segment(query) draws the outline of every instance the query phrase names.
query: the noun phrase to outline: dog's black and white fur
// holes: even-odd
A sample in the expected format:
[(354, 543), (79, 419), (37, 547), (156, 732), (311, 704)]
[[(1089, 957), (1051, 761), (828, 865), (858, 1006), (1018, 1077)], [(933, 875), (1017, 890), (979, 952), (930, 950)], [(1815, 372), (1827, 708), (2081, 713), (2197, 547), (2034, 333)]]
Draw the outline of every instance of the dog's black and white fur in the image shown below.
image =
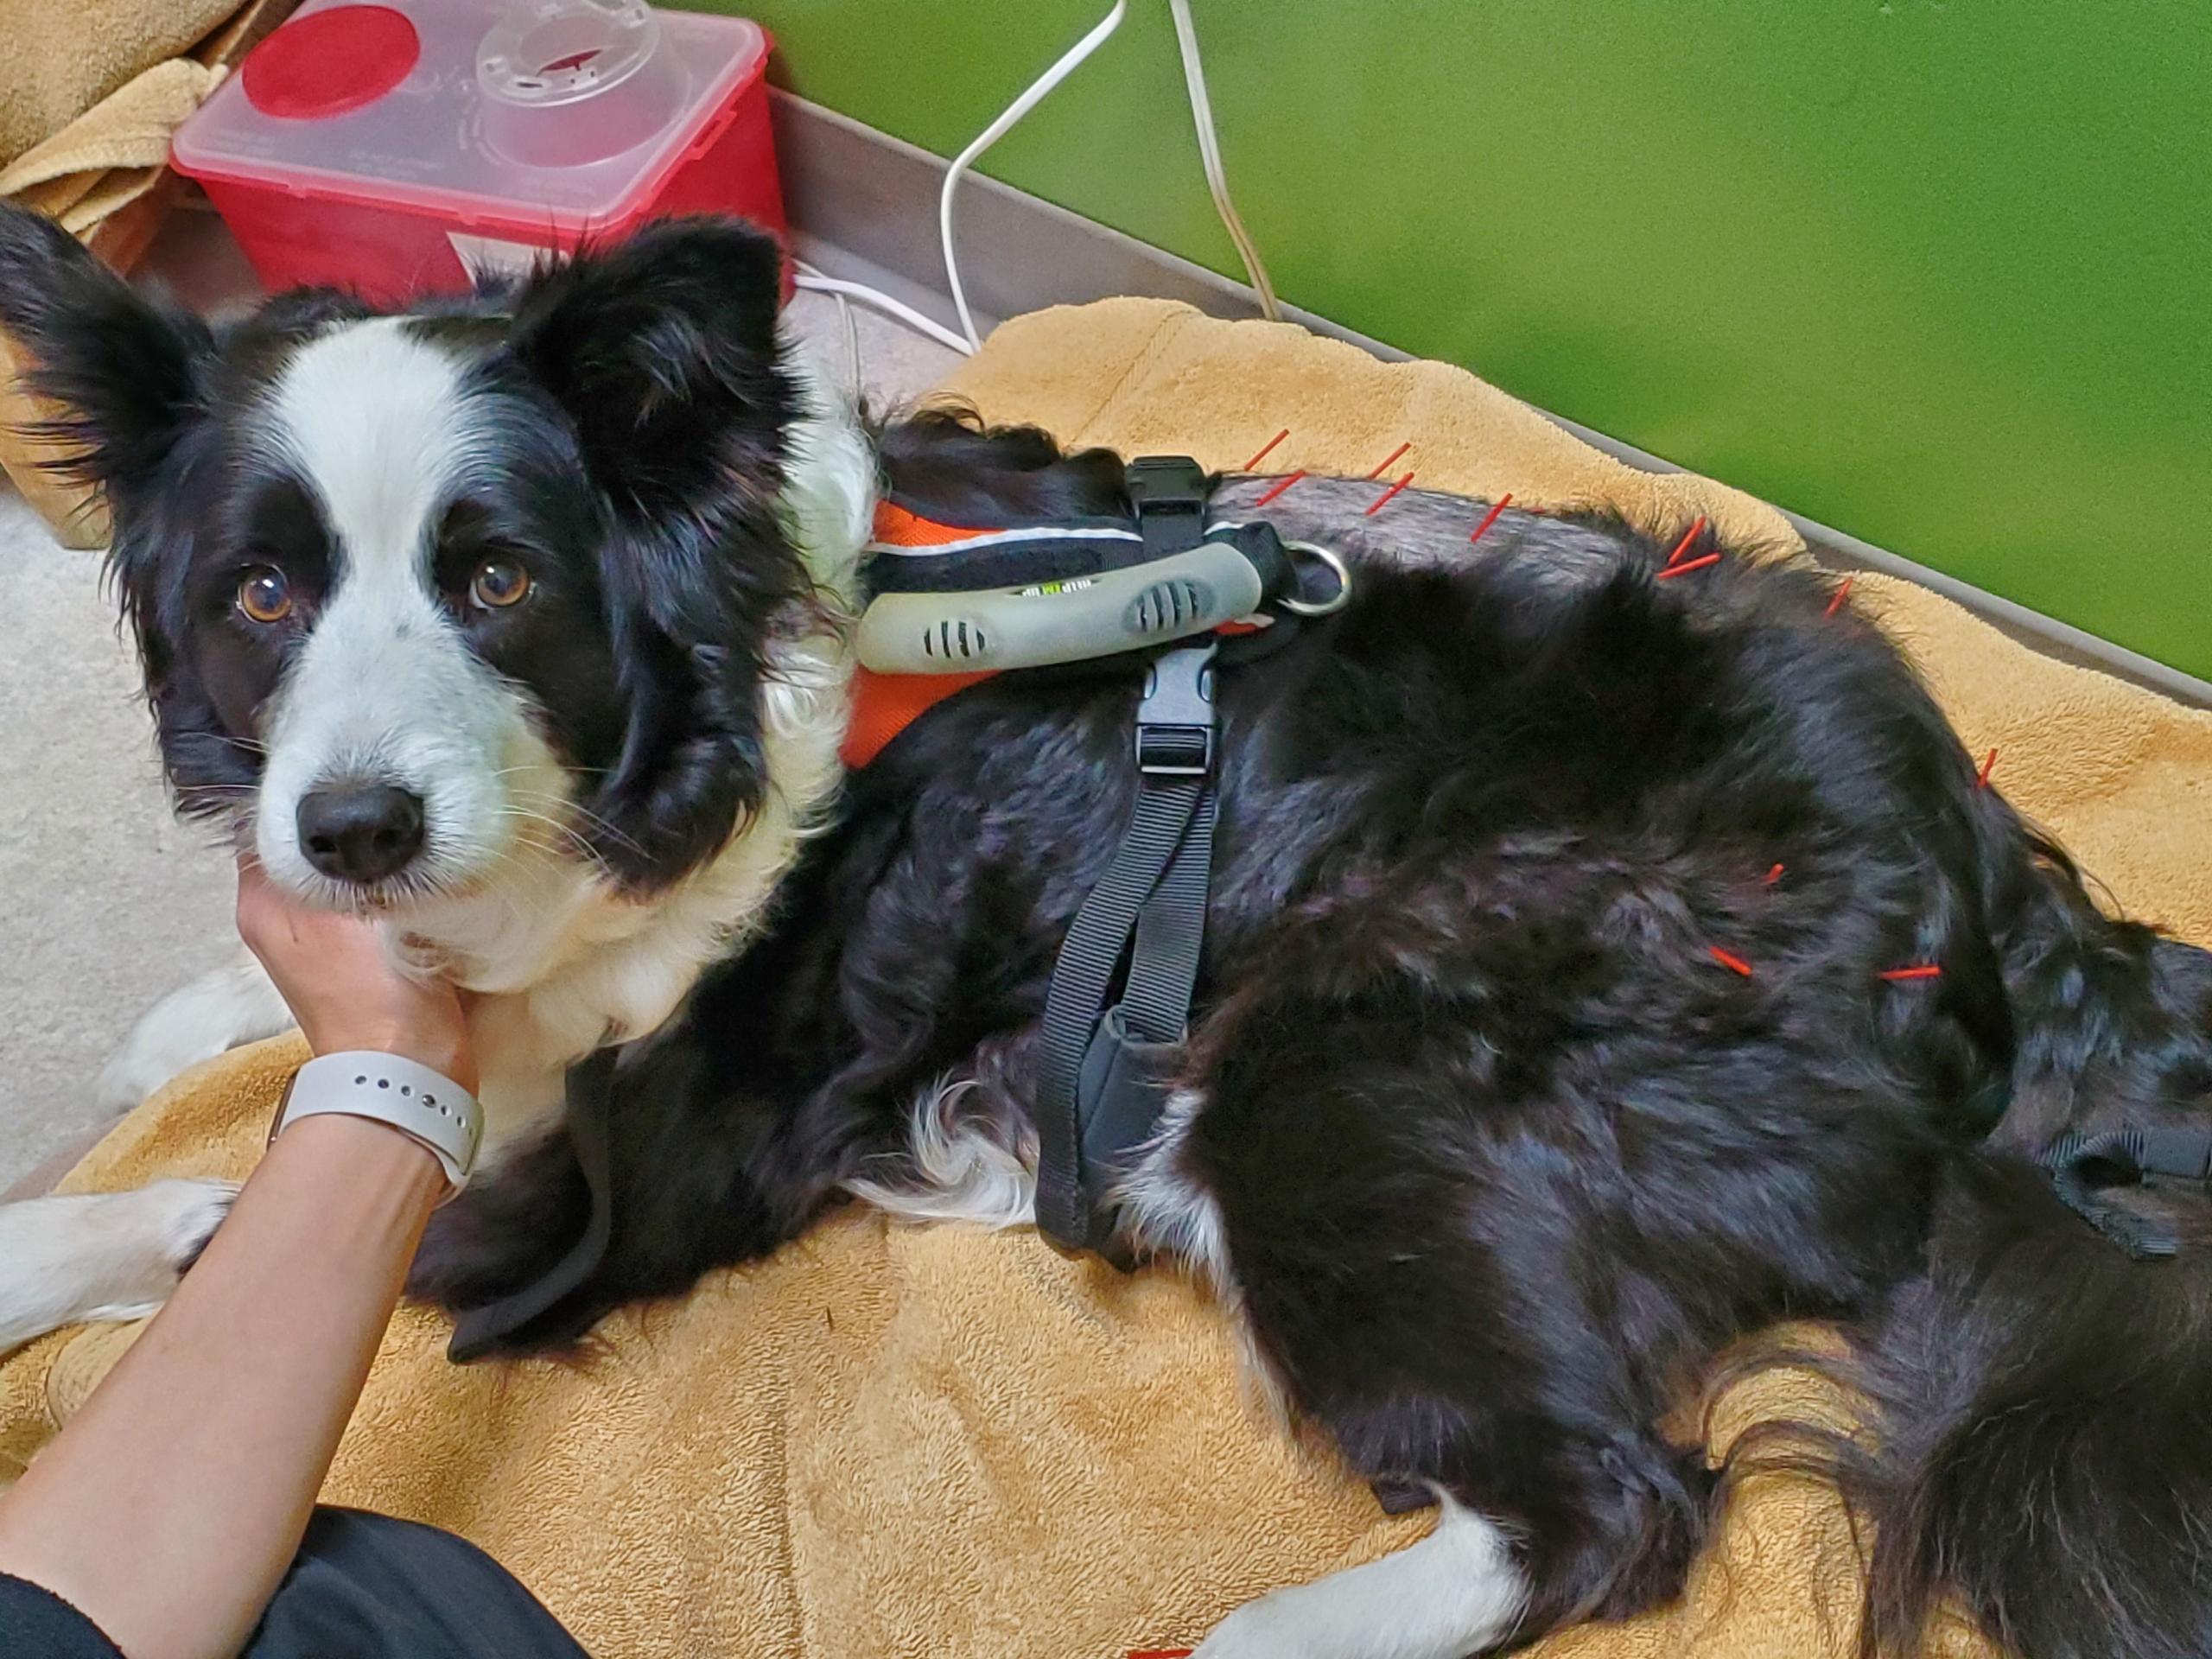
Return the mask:
[[(184, 811), (228, 827), (281, 884), (318, 901), (381, 909), (394, 951), (485, 994), (473, 1017), (490, 1144), (513, 1141), (557, 1110), (565, 1067), (595, 1047), (662, 1025), (707, 964), (736, 949), (836, 794), (849, 668), (843, 620), (875, 493), (875, 461), (848, 407), (777, 346), (774, 249), (747, 235), (671, 238), (546, 275), (494, 318), (489, 306), (392, 319), (329, 292), (286, 296), (226, 332), (148, 308), (41, 219), (10, 214), (0, 236), (0, 320), (37, 353), (115, 512), (114, 570), (141, 647), (165, 764)], [(143, 1020), (99, 1086), (110, 1104), (130, 1104), (189, 1063), (290, 1024), (267, 977), (248, 958), (179, 992)], [(303, 803), (334, 790), (397, 790), (417, 804), (419, 848), (404, 867), (367, 886), (303, 845)], [(0, 1347), (92, 1309), (143, 1312), (161, 1274), (139, 1262), (80, 1285), (0, 1294)], [(163, 1240), (168, 1277), (199, 1248), (228, 1192), (179, 1185), (139, 1202), (137, 1230)], [(48, 1202), (0, 1213), (0, 1245), (28, 1235), (116, 1228), (96, 1207)], [(496, 562), (529, 573), (526, 602), (496, 609), (470, 598), (474, 573)], [(243, 582), (281, 571), (293, 613), (257, 624), (238, 605)]]
[[(1465, 557), (1465, 505), (1412, 493), (1363, 522), (1373, 490), (1312, 480), (1269, 513), (1357, 559), (1354, 604), (1223, 681), (1222, 817), (1201, 1000), (1173, 1106), (1123, 1192), (1135, 1242), (1198, 1273), (1238, 1312), (1262, 1374), (1365, 1478), (1439, 1496), (1436, 1530), (1395, 1557), (1251, 1604), (1206, 1639), (1205, 1659), (1450, 1659), (1672, 1597), (1705, 1535), (1721, 1479), (1660, 1425), (1738, 1340), (1786, 1316), (1836, 1320), (1879, 1433), (1856, 1445), (1808, 1429), (1781, 1451), (1841, 1475), (1873, 1530), (1868, 1644), (1906, 1651), (1944, 1591), (2034, 1659), (2212, 1653), (2212, 1590), (2192, 1543), (2212, 1507), (2212, 1285), (2202, 1196), (2142, 1192), (2190, 1241), (2181, 1261), (2138, 1268), (2062, 1206), (2031, 1160), (2062, 1129), (2201, 1121), (2212, 1084), (2212, 957), (2097, 912), (2068, 861), (1989, 790), (1896, 652), (1802, 567), (1743, 557), (1660, 583), (1661, 545), (1614, 521), (1510, 513)], [(524, 1337), (560, 1345), (611, 1309), (773, 1250), (849, 1194), (912, 1217), (1026, 1222), (1033, 1199), (1035, 1027), (1058, 939), (1111, 854), (1132, 799), (1129, 676), (1005, 676), (940, 707), (849, 786), (834, 828), (808, 842), (834, 790), (847, 606), (875, 473), (952, 521), (1122, 511), (1120, 462), (938, 416), (863, 435), (775, 344), (773, 253), (738, 228), (671, 226), (501, 294), (409, 319), (372, 319), (329, 296), (285, 300), (224, 337), (148, 309), (37, 225), (0, 223), (0, 319), (40, 356), (116, 506), (118, 572), (142, 642), (169, 769), (187, 806), (238, 824), (276, 877), (312, 899), (384, 907), (395, 949), (493, 993), (479, 1033), (508, 1149), (425, 1241), (414, 1290), (459, 1308), (533, 1280), (583, 1224), (585, 1188), (550, 1107), (563, 1065), (600, 1041), (629, 1039), (615, 1080), (613, 1243), (595, 1277)], [(302, 800), (337, 777), (419, 799), (421, 849), (366, 882), (331, 874), (296, 836)], [(276, 630), (239, 612), (240, 585), (278, 569), (296, 604)], [(529, 598), (490, 615), (470, 595), (487, 562), (524, 569)], [(0, 1211), (0, 1240), (62, 1240), (79, 1220)], [(36, 1299), (0, 1267), (0, 1335)], [(1254, 512), (1258, 484), (1230, 481), (1218, 502)], [(173, 1239), (143, 1223), (137, 1265)]]

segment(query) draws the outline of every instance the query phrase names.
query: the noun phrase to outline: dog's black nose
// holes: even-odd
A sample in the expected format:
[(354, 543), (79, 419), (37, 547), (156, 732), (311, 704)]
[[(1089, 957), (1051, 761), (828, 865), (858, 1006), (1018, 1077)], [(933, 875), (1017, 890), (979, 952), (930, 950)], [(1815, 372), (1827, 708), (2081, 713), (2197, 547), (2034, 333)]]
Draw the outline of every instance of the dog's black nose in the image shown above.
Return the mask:
[(409, 863), (420, 852), (425, 836), (423, 803), (417, 796), (394, 785), (351, 785), (314, 791), (302, 797), (296, 816), (300, 842), (308, 861), (318, 870), (332, 878), (366, 885), (391, 876)]

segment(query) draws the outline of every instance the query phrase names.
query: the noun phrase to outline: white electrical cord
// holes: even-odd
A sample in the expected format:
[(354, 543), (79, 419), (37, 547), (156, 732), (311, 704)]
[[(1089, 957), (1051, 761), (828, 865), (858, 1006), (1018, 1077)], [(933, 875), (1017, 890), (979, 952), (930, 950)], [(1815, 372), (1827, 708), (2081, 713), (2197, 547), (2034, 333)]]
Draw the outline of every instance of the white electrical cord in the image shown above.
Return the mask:
[(856, 317), (849, 296), (839, 294), (831, 296), (837, 308), (843, 334), (846, 351), (847, 378), (851, 396), (856, 404), (863, 400), (865, 391), (862, 359)]
[[(948, 288), (960, 324), (957, 334), (888, 295), (865, 285), (828, 277), (802, 264), (796, 286), (872, 305), (949, 348), (971, 355), (982, 344), (960, 276), (953, 235), (952, 210), (957, 185), (976, 160), (1083, 64), (1119, 29), (1126, 16), (1128, 0), (1116, 0), (1104, 17), (1030, 85), (952, 161), (941, 188), (938, 213), (941, 247)], [(1239, 256), (1264, 317), (1279, 320), (1280, 305), (1260, 253), (1237, 214), (1228, 188), (1189, 0), (1169, 0), (1205, 175), (1216, 210)]]
[(881, 310), (933, 340), (966, 356), (976, 348), (970, 341), (893, 297), (865, 284), (829, 277), (800, 263), (793, 283), (798, 289), (855, 300)]
[[(835, 303), (844, 341), (847, 390), (855, 405), (864, 400), (861, 357), (855, 317), (850, 298), (843, 294), (826, 294)], [(791, 261), (796, 271), (792, 286), (798, 289), (808, 276), (822, 278), (819, 270), (794, 257)]]
[(1256, 247), (1237, 214), (1228, 189), (1189, 0), (1169, 0), (1183, 66), (1187, 95), (1206, 181), (1219, 219), (1236, 247), (1262, 314), (1269, 321), (1280, 321), (1280, 308), (1273, 286)]
[(1026, 116), (1116, 31), (1126, 16), (1127, 0), (1116, 0), (1107, 16), (1027, 87), (952, 161), (940, 192), (939, 220), (941, 244), (949, 289), (962, 329), (972, 350), (980, 347), (981, 340), (968, 304), (953, 246), (952, 209), (955, 193), (961, 178), (978, 158)]

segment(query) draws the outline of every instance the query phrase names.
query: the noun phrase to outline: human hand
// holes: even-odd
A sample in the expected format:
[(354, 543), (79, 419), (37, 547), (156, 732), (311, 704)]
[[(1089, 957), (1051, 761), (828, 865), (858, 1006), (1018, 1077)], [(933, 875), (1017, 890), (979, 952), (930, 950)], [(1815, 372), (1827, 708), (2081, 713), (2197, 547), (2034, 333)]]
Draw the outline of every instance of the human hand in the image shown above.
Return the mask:
[(239, 858), (237, 925), (240, 937), (266, 969), (317, 1054), (365, 1050), (396, 1053), (430, 1067), (473, 1093), (479, 1082), (462, 995), (448, 981), (411, 977), (392, 963), (374, 925), (364, 918), (308, 907), (280, 891), (250, 854)]

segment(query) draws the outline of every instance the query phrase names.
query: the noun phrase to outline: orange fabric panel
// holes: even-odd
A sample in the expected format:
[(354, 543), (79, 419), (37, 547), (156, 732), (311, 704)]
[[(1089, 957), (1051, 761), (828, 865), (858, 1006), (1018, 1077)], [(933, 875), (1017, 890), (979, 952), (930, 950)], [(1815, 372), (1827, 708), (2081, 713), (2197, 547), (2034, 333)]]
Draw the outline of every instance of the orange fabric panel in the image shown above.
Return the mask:
[[(938, 702), (991, 676), (992, 671), (934, 675), (889, 675), (856, 667), (851, 683), (851, 718), (841, 750), (841, 760), (849, 771), (865, 767), (911, 724)], [(934, 546), (952, 543), (979, 532), (930, 521), (885, 500), (875, 508), (874, 540), (893, 546)]]
[(975, 529), (950, 526), (927, 520), (888, 501), (882, 501), (876, 507), (874, 539), (879, 543), (893, 546), (923, 547), (950, 544), (985, 532)]
[(993, 675), (991, 671), (924, 676), (879, 674), (864, 668), (855, 668), (852, 682), (851, 719), (839, 753), (849, 771), (865, 767), (911, 724), (938, 702)]

